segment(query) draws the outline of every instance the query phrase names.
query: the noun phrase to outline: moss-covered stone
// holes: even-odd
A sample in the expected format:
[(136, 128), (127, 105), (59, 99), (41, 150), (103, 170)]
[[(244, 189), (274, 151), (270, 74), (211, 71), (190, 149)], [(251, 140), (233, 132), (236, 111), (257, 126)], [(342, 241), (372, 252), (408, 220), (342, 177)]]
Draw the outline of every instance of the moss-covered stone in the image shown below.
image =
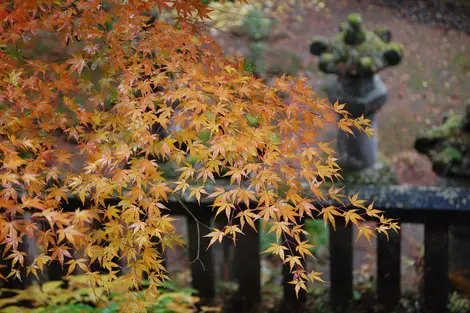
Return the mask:
[(334, 57), (332, 53), (323, 53), (321, 56), (321, 62), (326, 62), (324, 63), (332, 62), (334, 59)]
[(400, 183), (399, 178), (390, 162), (383, 154), (379, 153), (377, 161), (374, 165), (359, 171), (350, 171), (342, 170), (341, 174), (344, 179), (341, 183), (347, 186), (354, 185), (397, 185)]
[(350, 15), (349, 13), (347, 20), (348, 20), (348, 24), (352, 27), (356, 29), (360, 29), (360, 26), (361, 28), (363, 22), (362, 19), (361, 15), (357, 13), (351, 13)]
[(334, 59), (334, 55), (331, 53), (323, 53), (320, 58), (319, 66), (320, 70), (321, 70), (326, 73), (334, 73), (336, 69)]
[[(458, 114), (454, 112), (449, 112), (447, 115), (443, 124), (433, 128), (426, 130), (422, 137), (430, 139), (452, 139), (460, 136), (465, 120), (465, 116)], [(462, 139), (467, 139), (465, 138), (459, 138)]]
[(312, 54), (320, 57), (319, 68), (324, 72), (337, 74), (341, 76), (359, 76), (364, 77), (373, 76), (374, 73), (388, 66), (396, 65), (403, 59), (403, 47), (399, 44), (391, 41), (391, 33), (389, 29), (385, 27), (378, 28), (373, 32), (366, 30), (362, 23), (362, 19), (359, 14), (353, 13), (348, 16), (348, 22), (340, 24), (339, 33), (330, 41), (319, 37), (315, 37), (312, 42), (310, 49)]
[(346, 30), (346, 33), (344, 37), (344, 42), (348, 45), (354, 46), (362, 44), (365, 40), (367, 35), (365, 31), (361, 29), (357, 30), (351, 27)]
[(314, 55), (319, 56), (323, 53), (327, 51), (328, 45), (329, 43), (327, 38), (323, 37), (314, 37), (312, 41), (312, 43), (310, 47), (310, 52)]
[(373, 61), (371, 57), (365, 56), (367, 57), (361, 57), (359, 61), (360, 69), (362, 72), (367, 73), (365, 72), (372, 73), (373, 73), (374, 69), (374, 65)]
[(419, 152), (427, 155), (431, 160), (433, 164), (433, 171), (439, 175), (445, 177), (465, 177), (470, 178), (470, 133), (467, 127), (468, 122), (470, 118), (470, 105), (467, 109), (466, 116), (452, 112), (447, 114), (442, 125), (429, 129), (416, 139), (415, 144), (415, 149)]
[(342, 22), (344, 23), (340, 23), (339, 28), (339, 32), (344, 32), (346, 31), (348, 27), (348, 23)]
[[(441, 177), (439, 185), (443, 186), (462, 187), (468, 187), (470, 183), (470, 104), (466, 109), (465, 115), (451, 112), (446, 115), (442, 124), (427, 131), (416, 140), (415, 144), (415, 148), (420, 152), (427, 155), (431, 159), (433, 166), (433, 171)], [(470, 227), (466, 225), (449, 226), (449, 268), (450, 272), (463, 271), (470, 271), (470, 265), (468, 261), (470, 257)], [(458, 284), (455, 280), (453, 283)]]
[(391, 41), (392, 37), (392, 36), (391, 32), (389, 28), (384, 26), (378, 26), (374, 31), (383, 41), (388, 43)]
[(403, 49), (399, 44), (395, 43), (389, 43), (386, 48), (385, 52), (384, 53), (384, 58), (387, 60), (388, 64), (392, 66), (397, 64), (401, 61), (403, 53)]

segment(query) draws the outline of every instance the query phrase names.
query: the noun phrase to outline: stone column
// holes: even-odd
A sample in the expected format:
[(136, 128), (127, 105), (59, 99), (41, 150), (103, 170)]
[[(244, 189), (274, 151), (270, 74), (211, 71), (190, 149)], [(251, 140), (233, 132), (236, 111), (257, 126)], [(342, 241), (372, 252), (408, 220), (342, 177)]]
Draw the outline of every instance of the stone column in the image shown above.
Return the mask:
[[(363, 115), (366, 118), (372, 121), (371, 125), (377, 134), (377, 123), (375, 117), (376, 112), (384, 105), (387, 99), (388, 92), (379, 76), (357, 78), (355, 77), (341, 77), (328, 88), (328, 97), (331, 102), (347, 103), (345, 109), (352, 114), (352, 117), (357, 118)], [(363, 132), (353, 128), (354, 136), (343, 131), (339, 131), (337, 141), (337, 148), (340, 160), (339, 165), (346, 170), (361, 170), (375, 164), (378, 156), (378, 141), (377, 137), (369, 137)]]

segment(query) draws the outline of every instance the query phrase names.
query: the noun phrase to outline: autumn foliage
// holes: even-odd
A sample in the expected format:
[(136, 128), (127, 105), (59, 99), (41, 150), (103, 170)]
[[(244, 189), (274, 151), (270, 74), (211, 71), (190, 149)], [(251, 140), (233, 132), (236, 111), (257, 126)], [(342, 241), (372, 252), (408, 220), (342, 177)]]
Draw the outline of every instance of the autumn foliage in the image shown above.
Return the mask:
[[(368, 237), (398, 226), (372, 207), (356, 197), (344, 198), (337, 187), (322, 189), (323, 183), (341, 178), (331, 144), (319, 141), (319, 134), (331, 124), (350, 133), (353, 126), (372, 135), (368, 119), (350, 119), (343, 106), (318, 99), (304, 78), (280, 77), (270, 87), (245, 70), (245, 61), (240, 57), (227, 57), (205, 32), (203, 21), (208, 15), (208, 8), (197, 0), (2, 0), (0, 6), (0, 160), (0, 251), (3, 259), (13, 261), (8, 278), (22, 278), (22, 268), (26, 267), (25, 273), (37, 276), (49, 262), (61, 262), (70, 273), (79, 268), (85, 272), (91, 285), (110, 288), (117, 282), (121, 288), (131, 291), (139, 287), (144, 272), (151, 282), (146, 295), (151, 299), (167, 276), (157, 244), (164, 248), (184, 244), (172, 225), (170, 198), (212, 198), (214, 214), (225, 217), (226, 227), (210, 231), (211, 244), (226, 239), (236, 241), (246, 227), (255, 227), (254, 220), (269, 222), (277, 240), (266, 252), (276, 254), (290, 265), (296, 290), (306, 289), (306, 283), (322, 279), (319, 272), (305, 272), (301, 260), (311, 255), (307, 241), (300, 240), (304, 218), (321, 218), (334, 225), (339, 217), (359, 227), (360, 233)], [(38, 58), (29, 52), (45, 33), (52, 37), (71, 53), (64, 58)], [(60, 132), (74, 141), (85, 161), (79, 170), (70, 170), (79, 157), (59, 145)], [(152, 20), (149, 13), (153, 9), (176, 10), (178, 18), (172, 25)], [(35, 240), (42, 251), (28, 264), (22, 243), (28, 237)], [(366, 214), (381, 220), (376, 229), (358, 223)], [(66, 211), (67, 200), (79, 198), (83, 206), (75, 211)], [(120, 199), (114, 206), (104, 202), (109, 198)], [(326, 204), (329, 198), (343, 205), (335, 206)], [(128, 269), (127, 274), (118, 276), (122, 266)], [(100, 270), (90, 264), (99, 262)], [(219, 182), (227, 179), (226, 187)], [(124, 257), (125, 263), (115, 261)]]

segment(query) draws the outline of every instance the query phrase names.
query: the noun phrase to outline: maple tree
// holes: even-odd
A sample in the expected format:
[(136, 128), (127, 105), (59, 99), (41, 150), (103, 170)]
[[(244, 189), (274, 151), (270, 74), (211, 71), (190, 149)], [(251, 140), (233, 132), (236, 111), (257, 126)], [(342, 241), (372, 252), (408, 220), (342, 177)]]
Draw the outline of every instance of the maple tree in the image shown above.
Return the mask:
[[(92, 286), (107, 288), (117, 281), (129, 291), (138, 288), (145, 272), (150, 282), (146, 295), (148, 300), (158, 295), (157, 287), (168, 278), (157, 245), (165, 249), (175, 244), (184, 245), (172, 224), (169, 196), (212, 199), (215, 216), (224, 215), (227, 223), (223, 229), (213, 228), (209, 235), (211, 245), (226, 239), (236, 240), (247, 226), (256, 229), (255, 220), (270, 221), (277, 240), (266, 252), (276, 254), (290, 266), (296, 291), (306, 289), (307, 282), (322, 281), (320, 272), (306, 272), (300, 260), (310, 256), (311, 245), (301, 239), (303, 219), (320, 217), (335, 227), (336, 219), (341, 217), (360, 228), (359, 234), (369, 238), (375, 233), (398, 228), (397, 224), (356, 196), (346, 199), (334, 185), (326, 192), (321, 186), (327, 181), (334, 182), (341, 177), (331, 144), (318, 139), (319, 133), (332, 124), (350, 133), (353, 126), (373, 135), (368, 119), (351, 119), (342, 104), (331, 105), (316, 96), (303, 78), (279, 77), (269, 86), (246, 71), (244, 58), (236, 56), (226, 57), (205, 30), (202, 21), (209, 15), (208, 7), (198, 0), (1, 0), (0, 5), (0, 159), (0, 247), (2, 259), (11, 261), (11, 272), (3, 279), (21, 278), (21, 268), (26, 267), (26, 274), (37, 276), (49, 262), (61, 262), (70, 274), (78, 267), (85, 272)], [(51, 35), (71, 52), (67, 57), (56, 60), (36, 58), (29, 52), (39, 37), (46, 33)], [(86, 162), (78, 171), (70, 170), (76, 156), (58, 145), (57, 130), (75, 141)], [(27, 238), (35, 238), (41, 252), (28, 265), (20, 244)], [(156, 21), (147, 13), (155, 9), (175, 10), (177, 17), (173, 24)], [(63, 209), (70, 197), (78, 197), (84, 206), (72, 212)], [(375, 230), (359, 223), (365, 215), (377, 218), (379, 224)], [(117, 257), (126, 257), (127, 264), (121, 265), (114, 262)], [(121, 266), (128, 267), (128, 274), (117, 276)], [(119, 198), (118, 204), (108, 205), (106, 199)], [(65, 106), (67, 113), (56, 110), (59, 104)], [(326, 205), (328, 198), (342, 205)], [(79, 95), (86, 95), (86, 104), (79, 101)], [(101, 266), (101, 272), (90, 265), (95, 262)], [(128, 301), (135, 300), (130, 291)]]

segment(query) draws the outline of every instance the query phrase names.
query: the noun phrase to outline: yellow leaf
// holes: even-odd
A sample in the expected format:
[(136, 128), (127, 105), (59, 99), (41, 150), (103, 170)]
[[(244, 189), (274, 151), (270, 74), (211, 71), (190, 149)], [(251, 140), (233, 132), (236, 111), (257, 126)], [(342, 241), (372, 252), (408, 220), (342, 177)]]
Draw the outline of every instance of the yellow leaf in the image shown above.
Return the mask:
[(349, 221), (350, 221), (355, 225), (357, 226), (358, 222), (357, 220), (364, 220), (361, 216), (356, 213), (354, 213), (358, 211), (359, 210), (353, 209), (350, 210), (344, 213), (345, 223), (346, 221), (346, 227)]
[(282, 233), (286, 233), (286, 234), (290, 235), (290, 228), (287, 226), (291, 225), (291, 223), (285, 222), (273, 222), (273, 226), (271, 227), (267, 233), (268, 234), (274, 231), (276, 231), (276, 237), (278, 241), (281, 237)]
[(367, 201), (363, 200), (357, 200), (358, 196), (357, 194), (352, 197), (349, 197), (349, 200), (352, 205), (359, 208), (366, 209), (366, 208), (363, 204)]
[(322, 209), (319, 215), (323, 215), (325, 226), (328, 220), (332, 225), (334, 230), (336, 230), (335, 220), (334, 216), (341, 216), (343, 215), (339, 212), (338, 212), (336, 207), (332, 206), (328, 206), (328, 207)]
[(207, 193), (203, 188), (203, 186), (200, 187), (192, 188), (188, 199), (189, 199), (193, 196), (195, 196), (199, 204), (200, 202), (201, 194), (207, 194)]
[(370, 237), (371, 236), (376, 237), (375, 233), (371, 230), (369, 225), (365, 225), (358, 227), (358, 233), (356, 238), (356, 242), (361, 236), (364, 236), (371, 244)]
[(310, 244), (308, 244), (308, 241), (302, 241), (304, 242), (300, 242), (296, 247), (296, 251), (300, 253), (302, 257), (305, 257), (305, 254), (309, 255), (313, 257), (313, 256), (310, 250), (308, 249), (314, 248), (314, 246)]
[(270, 248), (269, 248), (262, 252), (263, 253), (271, 253), (275, 255), (279, 255), (281, 259), (282, 260), (284, 261), (285, 256), (284, 251), (288, 250), (288, 248), (282, 245), (280, 245), (272, 243)]
[(211, 238), (211, 239), (207, 248), (208, 249), (209, 249), (211, 245), (217, 241), (219, 241), (219, 243), (221, 243), (223, 238), (225, 235), (225, 233), (215, 228), (213, 228), (213, 232), (209, 233), (203, 237), (207, 237)]
[(295, 285), (295, 290), (297, 298), (300, 290), (301, 289), (306, 290), (304, 291), (308, 292), (308, 290), (305, 284), (305, 281), (301, 280), (302, 279), (299, 279), (295, 280), (288, 283), (291, 284)]
[(289, 263), (290, 270), (292, 271), (292, 268), (296, 265), (302, 267), (303, 267), (301, 262), (301, 258), (297, 256), (294, 256), (288, 255), (285, 259), (283, 263)]
[(226, 226), (224, 232), (226, 234), (231, 234), (234, 244), (236, 244), (236, 234), (238, 233), (243, 234), (243, 233), (237, 225), (233, 225), (229, 226)]
[(322, 276), (323, 272), (316, 272), (312, 271), (308, 276), (308, 279), (312, 282), (314, 282), (316, 280), (322, 282), (326, 282), (321, 278), (321, 274)]

